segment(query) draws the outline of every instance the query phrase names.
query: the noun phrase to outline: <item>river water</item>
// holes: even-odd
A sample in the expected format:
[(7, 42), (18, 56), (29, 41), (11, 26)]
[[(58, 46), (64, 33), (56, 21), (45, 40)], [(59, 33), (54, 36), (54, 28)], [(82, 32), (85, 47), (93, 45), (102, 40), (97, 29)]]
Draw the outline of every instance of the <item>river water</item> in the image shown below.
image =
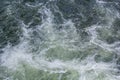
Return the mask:
[(120, 80), (120, 0), (1, 0), (0, 3), (0, 80)]

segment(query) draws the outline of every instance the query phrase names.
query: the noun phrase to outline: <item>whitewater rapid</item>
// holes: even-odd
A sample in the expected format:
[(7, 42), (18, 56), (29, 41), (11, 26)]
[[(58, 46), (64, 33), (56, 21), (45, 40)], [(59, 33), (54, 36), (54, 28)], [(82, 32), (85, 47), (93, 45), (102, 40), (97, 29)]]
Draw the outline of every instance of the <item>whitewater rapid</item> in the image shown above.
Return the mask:
[[(33, 3), (28, 2), (22, 3), (22, 0), (18, 0), (20, 1), (14, 1), (11, 3), (6, 3), (9, 4), (6, 8), (5, 6), (5, 11), (3, 15), (6, 14), (8, 18), (6, 19), (13, 17), (18, 23), (17, 27), (21, 27), (20, 28), (21, 33), (17, 32), (18, 35), (19, 33), (19, 42), (15, 44), (17, 45), (12, 45), (12, 42), (9, 40), (5, 47), (1, 48), (0, 49), (4, 52), (0, 54), (0, 80), (120, 80), (120, 61), (120, 53), (119, 48), (120, 50), (120, 46), (119, 36), (120, 38), (119, 29), (114, 35), (114, 28), (113, 23), (114, 25), (116, 18), (120, 18), (119, 11), (113, 7), (106, 6), (110, 4), (118, 5), (117, 2), (109, 2), (101, 0), (97, 0), (95, 1), (97, 5), (92, 8), (100, 15), (96, 16), (102, 21), (99, 21), (90, 25), (85, 24), (83, 24), (88, 26), (82, 27), (82, 22), (86, 21), (88, 16), (84, 15), (84, 8), (83, 10), (83, 14), (82, 11), (81, 13), (82, 9), (79, 14), (77, 12), (72, 14), (69, 13), (69, 9), (64, 15), (64, 9), (62, 12), (61, 8), (65, 6), (62, 6), (57, 5), (57, 1), (58, 1), (58, 5), (59, 3), (63, 0), (51, 0), (43, 2), (39, 2), (39, 0), (36, 0), (35, 4), (33, 0)], [(74, 2), (76, 1), (80, 1), (78, 0), (71, 0), (67, 3), (72, 4), (78, 4)], [(70, 13), (73, 8), (67, 4), (66, 3), (65, 7), (65, 8), (70, 7)], [(78, 21), (79, 16), (74, 18), (71, 18), (77, 15), (81, 16), (80, 21)], [(19, 15), (19, 10), (24, 13), (20, 16)], [(118, 38), (114, 41), (110, 41), (110, 39), (115, 39), (112, 38)], [(32, 16), (23, 17), (25, 16), (23, 15), (28, 15), (27, 14)], [(80, 22), (81, 26), (77, 26)], [(60, 3), (63, 5), (64, 1)], [(26, 12), (27, 9), (31, 11)], [(92, 17), (95, 18), (94, 14)], [(32, 14), (33, 11), (33, 16)], [(9, 24), (8, 27), (10, 26)]]

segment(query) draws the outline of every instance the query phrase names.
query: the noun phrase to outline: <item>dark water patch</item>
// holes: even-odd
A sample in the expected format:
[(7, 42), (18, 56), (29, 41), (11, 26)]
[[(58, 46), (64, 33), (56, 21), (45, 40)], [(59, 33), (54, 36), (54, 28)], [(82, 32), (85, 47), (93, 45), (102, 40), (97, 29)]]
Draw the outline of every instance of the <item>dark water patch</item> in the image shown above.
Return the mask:
[(62, 0), (58, 1), (57, 5), (59, 9), (62, 13), (64, 17), (64, 18), (68, 19), (72, 19), (72, 20), (75, 24), (76, 28), (81, 29), (88, 27), (92, 26), (90, 25), (101, 24), (107, 24), (107, 21), (103, 18), (107, 15), (105, 15), (106, 13), (101, 11), (101, 10), (97, 4), (96, 1), (92, 0), (76, 0), (73, 2), (69, 1), (69, 2), (66, 0), (60, 1)]
[[(50, 10), (54, 16), (53, 23), (58, 24), (63, 24), (64, 22), (64, 17), (62, 12), (60, 10), (59, 12), (58, 1), (57, 0), (55, 1), (51, 1), (47, 4), (46, 5), (47, 8), (50, 9)], [(61, 2), (62, 2), (62, 1), (61, 0)]]
[(1, 54), (5, 51), (2, 50), (0, 50), (0, 54)]
[(117, 31), (115, 32), (120, 31), (120, 18), (118, 18), (114, 20), (116, 21), (113, 22), (113, 27), (114, 31)]
[(23, 0), (23, 2), (35, 2), (37, 0)]
[(16, 6), (15, 4), (13, 9), (14, 9), (15, 16), (19, 19), (23, 21), (24, 21), (25, 24), (27, 24), (32, 21), (33, 17), (35, 16), (38, 9), (34, 8), (31, 8), (25, 5), (20, 4), (16, 4)]
[(116, 63), (117, 67), (119, 70), (120, 73), (120, 58), (119, 54), (116, 58)]
[(87, 33), (84, 29), (80, 30), (82, 29), (77, 29), (77, 33), (79, 34), (79, 37), (81, 37), (81, 41), (84, 42), (89, 42), (90, 40), (90, 36), (88, 32)]
[(30, 25), (29, 24), (29, 28), (35, 28), (35, 26), (43, 24), (42, 23), (42, 17), (40, 16), (43, 16), (39, 13), (36, 13), (33, 17), (33, 18)]
[(39, 3), (45, 4), (50, 0), (24, 0), (20, 1), (24, 4), (27, 3), (34, 5), (34, 4)]
[[(102, 40), (108, 43), (109, 44), (111, 44), (115, 42), (120, 40), (120, 35), (118, 30), (118, 33), (115, 29), (115, 25), (112, 30), (112, 28), (111, 28), (98, 29), (97, 31), (98, 33), (98, 39)], [(117, 24), (116, 23), (116, 25), (117, 25)]]
[(0, 14), (1, 15), (0, 18), (0, 46), (1, 48), (8, 44), (9, 42), (11, 45), (15, 45), (19, 43), (20, 36), (21, 30), (20, 29), (19, 22), (13, 17), (15, 16), (9, 15), (10, 14), (6, 13), (6, 10), (2, 10), (4, 11)]
[(54, 15), (54, 22), (57, 24), (62, 24), (64, 21), (62, 18), (60, 13), (59, 12), (55, 12)]

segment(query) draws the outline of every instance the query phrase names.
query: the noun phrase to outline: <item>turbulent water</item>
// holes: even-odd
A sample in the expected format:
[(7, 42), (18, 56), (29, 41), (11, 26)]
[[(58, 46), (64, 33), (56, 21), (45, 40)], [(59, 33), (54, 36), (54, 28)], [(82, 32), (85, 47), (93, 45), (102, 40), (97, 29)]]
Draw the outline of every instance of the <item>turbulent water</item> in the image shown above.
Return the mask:
[(120, 0), (0, 0), (0, 80), (120, 80)]

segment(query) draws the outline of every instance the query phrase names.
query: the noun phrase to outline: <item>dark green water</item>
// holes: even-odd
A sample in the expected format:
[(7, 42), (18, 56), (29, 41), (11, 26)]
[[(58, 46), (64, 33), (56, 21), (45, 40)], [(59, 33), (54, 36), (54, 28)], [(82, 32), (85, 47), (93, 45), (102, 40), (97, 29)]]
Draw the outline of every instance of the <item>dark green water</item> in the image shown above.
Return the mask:
[(1, 0), (0, 3), (0, 80), (120, 80), (120, 1), (118, 0), (61, 0)]

